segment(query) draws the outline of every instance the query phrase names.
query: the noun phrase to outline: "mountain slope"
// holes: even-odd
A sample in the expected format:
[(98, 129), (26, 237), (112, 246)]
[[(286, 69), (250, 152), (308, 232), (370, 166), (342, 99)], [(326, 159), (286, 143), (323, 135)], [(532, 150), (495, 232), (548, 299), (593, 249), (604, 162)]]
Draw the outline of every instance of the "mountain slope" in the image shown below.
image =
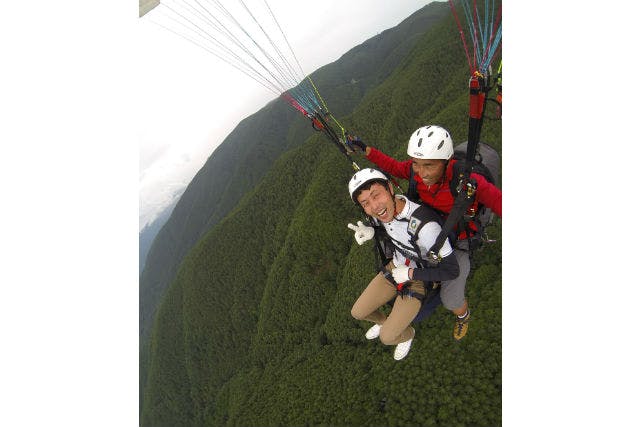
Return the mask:
[(139, 273), (141, 274), (144, 268), (149, 250), (153, 241), (163, 226), (169, 218), (177, 202), (177, 200), (169, 205), (150, 223), (145, 225), (139, 234)]
[[(300, 118), (298, 113), (279, 100), (275, 100), (256, 113), (241, 122), (210, 157), (188, 186), (169, 219), (157, 236), (148, 254), (146, 267), (142, 273), (140, 283), (140, 332), (143, 342), (147, 337), (159, 302), (166, 288), (173, 279), (184, 256), (202, 236), (230, 212), (247, 191), (251, 190), (272, 166), (274, 161), (284, 152), (304, 142), (313, 132), (308, 122)], [(421, 34), (449, 12), (445, 3), (433, 3), (418, 11), (397, 26), (382, 33), (347, 52), (338, 60), (314, 72), (312, 76), (324, 98), (338, 117), (350, 112), (370, 89), (386, 78), (412, 47)]]
[[(358, 247), (346, 225), (361, 216), (347, 196), (347, 182), (352, 172), (336, 149), (316, 134), (281, 157), (232, 212), (205, 234), (186, 257), (159, 308), (151, 339), (149, 374), (141, 416), (141, 425), (258, 425), (499, 425), (501, 385), (500, 245), (489, 246), (475, 254), (475, 271), (466, 290), (474, 316), (468, 336), (458, 344), (451, 337), (453, 317), (441, 307), (432, 317), (419, 325), (412, 354), (400, 363), (393, 361), (390, 348), (363, 339), (366, 323), (354, 321), (349, 313), (353, 301), (376, 272), (371, 244)], [(448, 18), (420, 37), (396, 67), (363, 95), (352, 114), (339, 118), (350, 129), (356, 130), (367, 142), (403, 159), (408, 135), (424, 122), (436, 122), (450, 129), (458, 142), (466, 135), (468, 72), (453, 20)], [(499, 123), (486, 122), (483, 139), (499, 149), (502, 143)], [(499, 222), (490, 232), (500, 236)]]

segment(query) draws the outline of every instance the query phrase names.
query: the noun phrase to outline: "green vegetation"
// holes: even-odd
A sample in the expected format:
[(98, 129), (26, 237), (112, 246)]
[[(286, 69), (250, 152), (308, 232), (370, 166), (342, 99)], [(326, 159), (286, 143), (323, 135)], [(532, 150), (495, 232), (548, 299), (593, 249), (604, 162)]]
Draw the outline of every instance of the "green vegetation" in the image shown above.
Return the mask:
[[(181, 261), (200, 238), (223, 218), (238, 204), (239, 200), (261, 180), (281, 154), (304, 143), (314, 132), (308, 121), (301, 119), (300, 115), (284, 102), (277, 99), (241, 122), (214, 152), (186, 189), (170, 218), (156, 238), (149, 252), (146, 265), (140, 279), (140, 334), (143, 339), (148, 337), (155, 312), (163, 293), (176, 274)], [(312, 74), (312, 78), (337, 118), (350, 113), (368, 91), (386, 79), (425, 31), (449, 12), (445, 4), (436, 3), (416, 12), (401, 24), (376, 36), (346, 53), (337, 61), (323, 67)]]
[[(302, 144), (314, 133), (308, 122), (300, 118), (299, 114), (283, 102), (277, 99), (240, 123), (210, 157), (188, 186), (169, 219), (157, 235), (149, 250), (145, 267), (140, 276), (139, 318), (140, 336), (140, 391), (142, 400), (149, 363), (149, 336), (158, 307), (168, 286), (175, 277), (181, 262), (201, 237), (235, 208), (240, 200), (256, 185), (273, 166), (275, 160), (285, 152)], [(339, 60), (314, 72), (312, 76), (323, 96), (337, 117), (350, 113), (369, 90), (385, 80), (407, 54), (422, 34), (449, 12), (445, 3), (434, 3), (413, 14), (397, 27), (390, 29), (345, 53)]]
[[(141, 283), (141, 299), (156, 291), (155, 304), (160, 300), (149, 341), (141, 350), (142, 426), (288, 426), (301, 425), (398, 426), (459, 425), (490, 426), (501, 425), (501, 246), (499, 242), (477, 251), (467, 293), (473, 317), (467, 337), (457, 343), (452, 338), (453, 316), (442, 307), (419, 326), (410, 356), (398, 363), (392, 359), (392, 348), (363, 338), (368, 324), (350, 318), (350, 306), (375, 273), (373, 244), (358, 246), (346, 224), (361, 216), (347, 195), (347, 181), (353, 172), (337, 150), (319, 133), (312, 134), (305, 121), (286, 112), (282, 102), (275, 102), (241, 123), (205, 165), (180, 201), (149, 254), (164, 252), (172, 262), (183, 262), (162, 272), (173, 279), (166, 290)], [(466, 137), (468, 98), (467, 90), (468, 70), (455, 26), (445, 4), (431, 4), (396, 28), (414, 28), (425, 22), (434, 23), (428, 32), (403, 38), (390, 29), (352, 50), (337, 62), (319, 70), (313, 78), (342, 123), (370, 144), (403, 159), (407, 138), (414, 129), (428, 122), (447, 126), (457, 143)], [(500, 122), (485, 121), (483, 140), (501, 149)], [(352, 76), (358, 58), (377, 73)], [(270, 142), (257, 154), (246, 144), (259, 146), (263, 137)], [(488, 231), (492, 237), (500, 237), (500, 220)], [(145, 321), (153, 319), (152, 303), (146, 304)], [(385, 45), (385, 55), (375, 50)], [(370, 164), (359, 157), (361, 167)], [(353, 85), (351, 92), (339, 87)], [(145, 270), (142, 278), (154, 276)]]

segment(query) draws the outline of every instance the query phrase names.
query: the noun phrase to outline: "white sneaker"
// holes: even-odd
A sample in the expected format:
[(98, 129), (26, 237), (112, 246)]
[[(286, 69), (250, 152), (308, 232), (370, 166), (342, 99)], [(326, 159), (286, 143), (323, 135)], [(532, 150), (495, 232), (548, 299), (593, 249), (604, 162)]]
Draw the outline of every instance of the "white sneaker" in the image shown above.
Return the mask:
[[(411, 347), (412, 342), (413, 338), (410, 339), (404, 342), (399, 343), (396, 347), (395, 351), (394, 352), (394, 359), (396, 360), (400, 360), (404, 358), (408, 353)], [(414, 331), (414, 335), (415, 337), (415, 333)]]
[(381, 326), (381, 325), (376, 324), (370, 328), (366, 333), (365, 335), (368, 340), (372, 340), (379, 337)]

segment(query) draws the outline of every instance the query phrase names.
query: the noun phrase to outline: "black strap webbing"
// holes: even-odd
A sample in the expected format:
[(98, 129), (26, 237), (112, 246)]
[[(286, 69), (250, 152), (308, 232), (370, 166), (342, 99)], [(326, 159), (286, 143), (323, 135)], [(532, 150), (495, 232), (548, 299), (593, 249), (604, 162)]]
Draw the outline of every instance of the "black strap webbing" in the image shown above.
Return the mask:
[(467, 188), (461, 188), (455, 199), (453, 207), (446, 220), (435, 242), (429, 250), (428, 255), (434, 260), (439, 260), (439, 252), (450, 233), (453, 231), (456, 226), (464, 217), (469, 207), (473, 202), (475, 198), (475, 182), (472, 181), (467, 184)]
[(407, 190), (406, 197), (413, 202), (418, 203), (422, 203), (420, 200), (417, 189), (417, 182), (414, 178), (415, 173), (413, 169), (413, 167), (410, 168), (410, 169), (408, 189)]
[(471, 174), (480, 138), (483, 121), (483, 114), (486, 103), (486, 93), (489, 87), (481, 76), (475, 75), (470, 79), (469, 86), (470, 102), (466, 159), (462, 173), (454, 173), (454, 179), (457, 179), (457, 194), (455, 198), (454, 205), (435, 243), (429, 251), (429, 255), (434, 259), (439, 259), (438, 254), (448, 235), (460, 221), (464, 221), (464, 217), (469, 207), (474, 202), (477, 183), (471, 179)]

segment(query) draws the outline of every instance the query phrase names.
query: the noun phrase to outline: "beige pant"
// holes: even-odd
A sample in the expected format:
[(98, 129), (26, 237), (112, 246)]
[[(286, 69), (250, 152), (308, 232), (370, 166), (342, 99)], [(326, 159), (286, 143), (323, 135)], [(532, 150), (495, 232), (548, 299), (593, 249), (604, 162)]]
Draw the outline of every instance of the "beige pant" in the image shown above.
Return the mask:
[[(396, 298), (392, 309), (388, 317), (379, 309), (396, 295), (396, 290), (393, 284), (386, 279), (382, 273), (378, 273), (372, 280), (354, 304), (351, 311), (352, 316), (359, 320), (365, 320), (382, 325), (379, 338), (384, 345), (395, 345), (413, 338), (415, 331), (409, 326), (421, 308), (421, 301), (414, 297), (405, 296)], [(411, 290), (424, 295), (424, 284), (420, 281), (409, 281)], [(391, 262), (386, 269), (394, 268)]]

